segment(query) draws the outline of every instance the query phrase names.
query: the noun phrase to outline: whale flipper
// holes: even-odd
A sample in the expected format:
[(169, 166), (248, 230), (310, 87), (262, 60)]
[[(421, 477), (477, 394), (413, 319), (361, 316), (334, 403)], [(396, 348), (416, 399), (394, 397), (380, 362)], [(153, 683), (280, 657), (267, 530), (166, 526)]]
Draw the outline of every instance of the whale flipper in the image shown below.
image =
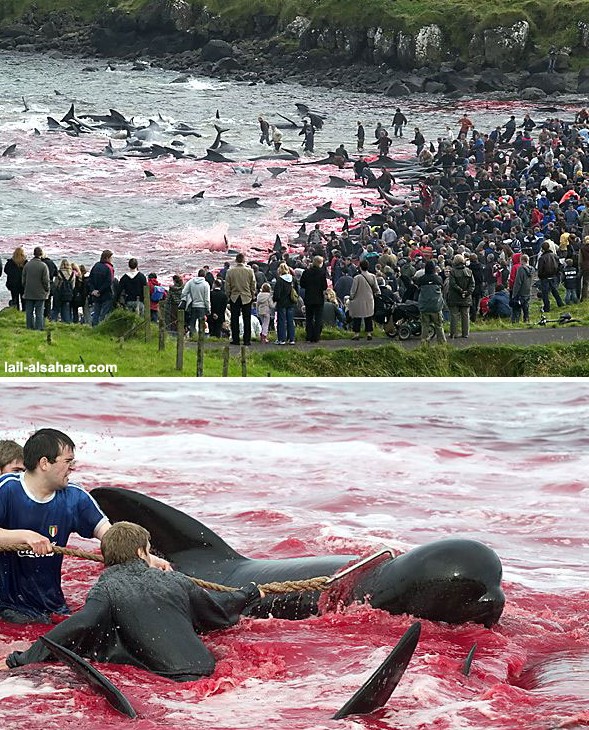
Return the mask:
[(79, 676), (87, 682), (98, 692), (103, 695), (114, 709), (132, 719), (137, 718), (137, 713), (125, 695), (101, 673), (80, 656), (71, 650), (56, 643), (44, 636), (39, 639), (53, 655), (67, 665)]
[(342, 707), (331, 719), (341, 719), (353, 714), (367, 714), (385, 705), (403, 675), (414, 652), (418, 642), (421, 630), (421, 622), (415, 622), (405, 633), (385, 660), (364, 684)]

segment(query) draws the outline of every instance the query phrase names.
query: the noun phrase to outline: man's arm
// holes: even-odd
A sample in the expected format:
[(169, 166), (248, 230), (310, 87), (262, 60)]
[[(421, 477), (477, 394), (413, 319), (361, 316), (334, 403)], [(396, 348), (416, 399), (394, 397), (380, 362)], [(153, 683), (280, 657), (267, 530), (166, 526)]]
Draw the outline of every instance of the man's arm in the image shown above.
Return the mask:
[(196, 630), (202, 632), (225, 628), (236, 624), (243, 610), (248, 606), (264, 597), (264, 593), (255, 584), (251, 583), (236, 591), (226, 592), (208, 591), (193, 584), (189, 587), (192, 622)]
[(29, 546), (36, 555), (46, 555), (53, 553), (53, 547), (49, 538), (42, 535), (31, 530), (26, 530), (20, 529), (16, 530), (12, 530), (0, 528), (0, 546), (5, 546), (15, 544), (25, 544)]
[[(99, 600), (89, 599), (82, 608), (66, 620), (60, 623), (47, 633), (47, 637), (57, 643), (85, 656), (91, 656), (92, 649), (101, 642), (104, 636), (108, 636), (108, 631), (110, 624), (110, 608), (107, 602)], [(25, 651), (14, 651), (6, 657), (6, 663), (9, 668), (14, 668), (28, 664), (55, 660), (53, 655), (39, 639)]]

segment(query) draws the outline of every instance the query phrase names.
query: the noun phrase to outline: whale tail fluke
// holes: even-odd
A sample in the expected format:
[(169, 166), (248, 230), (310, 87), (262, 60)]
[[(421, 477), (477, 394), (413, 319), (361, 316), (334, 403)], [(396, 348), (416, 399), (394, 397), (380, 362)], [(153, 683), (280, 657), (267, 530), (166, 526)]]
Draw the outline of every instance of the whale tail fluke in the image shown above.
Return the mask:
[(415, 622), (405, 633), (385, 660), (362, 686), (342, 707), (331, 719), (341, 719), (354, 714), (367, 714), (385, 705), (403, 675), (414, 652), (420, 636), (421, 628), (421, 622)]

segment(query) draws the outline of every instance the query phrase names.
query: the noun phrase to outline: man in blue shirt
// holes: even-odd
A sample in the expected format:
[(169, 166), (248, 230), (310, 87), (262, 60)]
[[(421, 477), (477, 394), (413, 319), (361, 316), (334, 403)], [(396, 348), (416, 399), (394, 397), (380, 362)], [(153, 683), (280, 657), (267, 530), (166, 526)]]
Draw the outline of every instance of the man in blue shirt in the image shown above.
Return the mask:
[[(0, 546), (21, 544), (29, 547), (17, 552), (0, 552), (0, 618), (17, 623), (37, 622), (50, 623), (52, 614), (69, 614), (61, 586), (61, 569), (63, 556), (53, 553), (53, 546), (65, 547), (72, 531), (86, 538), (94, 537), (100, 540), (112, 525), (92, 497), (79, 486), (68, 480), (74, 465), (74, 443), (67, 435), (54, 429), (40, 429), (29, 438), (23, 448), (24, 473), (3, 474), (0, 478)], [(165, 561), (159, 561), (158, 567), (168, 570), (171, 566)]]

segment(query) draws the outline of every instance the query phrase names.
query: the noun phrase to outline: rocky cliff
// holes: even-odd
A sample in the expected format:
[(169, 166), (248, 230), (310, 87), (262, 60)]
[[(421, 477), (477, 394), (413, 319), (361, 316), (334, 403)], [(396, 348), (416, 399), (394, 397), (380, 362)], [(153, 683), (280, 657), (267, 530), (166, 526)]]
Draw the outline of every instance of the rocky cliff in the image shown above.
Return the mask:
[[(397, 97), (418, 92), (441, 93), (459, 96), (490, 92), (507, 92), (530, 100), (562, 92), (589, 93), (589, 59), (585, 67), (582, 59), (589, 58), (589, 25), (579, 21), (574, 27), (574, 45), (556, 51), (556, 73), (548, 73), (548, 56), (539, 51), (527, 20), (519, 20), (510, 25), (474, 30), (467, 44), (459, 48), (449, 28), (431, 23), (411, 32), (376, 26), (347, 28), (302, 16), (286, 21), (274, 15), (258, 13), (236, 22), (184, 0), (150, 0), (133, 14), (113, 6), (82, 22), (73, 12), (37, 10), (34, 6), (16, 20), (0, 24), (0, 49), (50, 52), (113, 59), (157, 59), (157, 64), (185, 73), (197, 73), (273, 84), (288, 77), (311, 83), (379, 93)], [(571, 54), (575, 56), (577, 71), (571, 72)]]

